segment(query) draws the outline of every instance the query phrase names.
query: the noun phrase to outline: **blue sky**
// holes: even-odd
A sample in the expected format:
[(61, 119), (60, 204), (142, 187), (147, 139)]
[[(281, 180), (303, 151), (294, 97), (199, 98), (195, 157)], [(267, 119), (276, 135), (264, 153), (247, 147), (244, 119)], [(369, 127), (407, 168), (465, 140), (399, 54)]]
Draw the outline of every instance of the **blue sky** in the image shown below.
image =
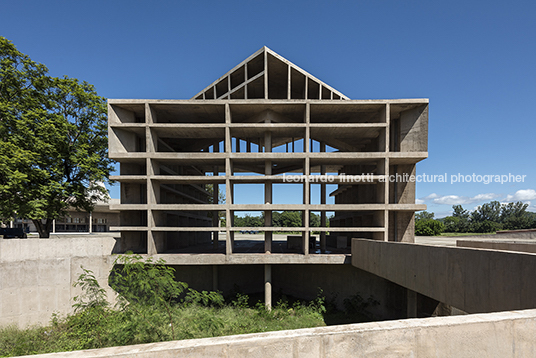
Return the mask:
[[(429, 158), (416, 166), (419, 174), (448, 174), (448, 183), (417, 183), (417, 198), (439, 217), (447, 215), (453, 204), (463, 204), (467, 210), (490, 200), (526, 200), (536, 212), (536, 169), (533, 164), (536, 128), (533, 104), (536, 91), (536, 4), (532, 1), (501, 2), (495, 1), (254, 1), (244, 2), (222, 1), (12, 1), (0, 0), (0, 33), (33, 59), (48, 66), (52, 75), (76, 77), (94, 84), (99, 94), (108, 98), (141, 98), (188, 99), (255, 51), (265, 45), (353, 99), (396, 98), (429, 98)], [(458, 174), (526, 175), (523, 183), (476, 183), (450, 184), (450, 176)], [(112, 197), (118, 197), (118, 189), (112, 189)]]

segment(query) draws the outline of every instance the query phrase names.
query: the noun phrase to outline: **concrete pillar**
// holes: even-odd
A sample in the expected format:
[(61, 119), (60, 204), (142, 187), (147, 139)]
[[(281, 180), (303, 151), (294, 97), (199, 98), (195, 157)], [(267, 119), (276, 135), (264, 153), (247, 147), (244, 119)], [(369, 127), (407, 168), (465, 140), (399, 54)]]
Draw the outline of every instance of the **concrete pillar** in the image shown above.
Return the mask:
[(11, 220), (9, 225), (11, 225), (8, 227), (13, 228), (14, 226), (14, 222), (12, 221)]
[(92, 223), (93, 219), (92, 212), (90, 212), (89, 215), (89, 233), (92, 233)]
[[(326, 231), (322, 231), (320, 234), (320, 248), (322, 253), (325, 253), (326, 249)], [(321, 187), (321, 200), (320, 204), (325, 206), (326, 202), (326, 184), (322, 182)], [(321, 227), (326, 227), (327, 223), (326, 212), (322, 210), (321, 215)], [(320, 152), (326, 152), (326, 146), (324, 142), (320, 142)], [(326, 166), (321, 164), (321, 175), (326, 175)]]
[(54, 218), (52, 225), (53, 225), (52, 229), (52, 233), (56, 233), (56, 221)]
[[(264, 204), (272, 204), (272, 182), (265, 181), (265, 193)], [(270, 231), (265, 231), (265, 253), (271, 253), (272, 249), (272, 241), (273, 233)], [(272, 153), (272, 137), (271, 132), (267, 131), (264, 137), (265, 148), (265, 152)], [(272, 213), (269, 209), (264, 212), (265, 217), (265, 221), (264, 225), (267, 227), (272, 227)], [(265, 175), (272, 175), (272, 161), (268, 160), (265, 163)]]
[(407, 318), (417, 318), (417, 292), (413, 291), (414, 290), (407, 289)]
[(267, 310), (271, 310), (272, 306), (272, 294), (271, 273), (271, 265), (264, 265), (265, 271), (264, 269), (265, 290), (265, 306)]
[[(219, 185), (215, 183), (213, 185), (213, 204), (219, 204)], [(219, 229), (213, 231), (213, 249), (216, 250), (218, 249), (219, 241)], [(213, 227), (219, 227), (219, 211), (214, 211), (212, 221)], [(213, 177), (217, 177), (219, 173), (217, 166), (213, 166)], [(219, 152), (219, 142), (214, 144), (214, 152)]]

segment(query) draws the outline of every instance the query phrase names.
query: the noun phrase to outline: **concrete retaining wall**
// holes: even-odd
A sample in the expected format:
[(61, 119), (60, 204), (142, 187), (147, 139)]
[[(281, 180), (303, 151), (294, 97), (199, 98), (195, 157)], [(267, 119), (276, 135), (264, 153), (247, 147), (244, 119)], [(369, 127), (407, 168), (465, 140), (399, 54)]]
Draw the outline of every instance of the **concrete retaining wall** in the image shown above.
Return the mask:
[(0, 326), (15, 324), (22, 328), (34, 324), (46, 324), (50, 322), (51, 316), (55, 312), (63, 315), (72, 312), (72, 298), (80, 293), (79, 289), (72, 286), (82, 271), (80, 266), (92, 270), (102, 286), (108, 289), (108, 298), (114, 298), (112, 291), (107, 285), (108, 275), (113, 263), (113, 259), (110, 255), (116, 240), (110, 236), (97, 235), (84, 237), (66, 237), (50, 239), (0, 239)]
[(498, 357), (502, 358), (517, 357), (536, 357), (536, 345), (533, 334), (536, 330), (536, 310), (526, 310), (486, 314), (391, 321), (324, 327), (317, 328), (202, 339), (166, 342), (83, 351), (30, 356), (35, 358), (44, 357), (55, 358), (94, 357), (136, 358), (199, 357), (259, 357), (280, 358), (289, 357), (365, 357), (369, 358), (380, 357)]

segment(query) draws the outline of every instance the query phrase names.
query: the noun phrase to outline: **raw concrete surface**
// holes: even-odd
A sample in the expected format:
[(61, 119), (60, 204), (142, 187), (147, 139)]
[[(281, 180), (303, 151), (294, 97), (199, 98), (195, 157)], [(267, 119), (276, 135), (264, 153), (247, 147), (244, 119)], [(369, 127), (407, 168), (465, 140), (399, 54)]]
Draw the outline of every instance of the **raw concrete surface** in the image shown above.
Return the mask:
[(92, 357), (141, 358), (157, 357), (161, 358), (176, 357), (265, 357), (269, 358), (278, 357), (365, 357), (370, 358), (379, 357), (455, 357), (459, 358), (490, 357), (506, 358), (513, 357), (536, 357), (536, 345), (534, 339), (536, 328), (536, 310), (527, 310), (485, 314), (390, 321), (314, 328), (191, 340), (175, 341), (129, 346), (31, 356), (37, 358), (43, 357), (56, 358)]
[(92, 270), (102, 286), (107, 289), (109, 299), (114, 298), (113, 291), (108, 286), (108, 275), (113, 263), (113, 259), (110, 255), (116, 240), (108, 234), (79, 235), (71, 237), (63, 236), (52, 239), (0, 239), (0, 326), (11, 325), (16, 325), (22, 328), (34, 324), (48, 324), (53, 313), (58, 313), (62, 315), (72, 312), (72, 298), (80, 293), (80, 289), (72, 287), (82, 270), (80, 266)]
[(386, 279), (421, 294), (469, 313), (495, 312), (517, 309), (530, 309), (536, 307), (536, 282), (533, 277), (536, 270), (536, 254), (493, 250), (387, 242), (357, 239), (352, 239), (352, 265)]

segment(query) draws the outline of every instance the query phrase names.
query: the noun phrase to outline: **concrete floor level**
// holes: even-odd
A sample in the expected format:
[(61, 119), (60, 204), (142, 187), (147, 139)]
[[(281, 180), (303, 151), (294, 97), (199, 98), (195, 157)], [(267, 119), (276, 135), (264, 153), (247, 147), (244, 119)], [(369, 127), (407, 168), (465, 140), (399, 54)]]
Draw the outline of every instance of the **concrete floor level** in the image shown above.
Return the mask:
[[(271, 50), (263, 47), (189, 100), (109, 100), (109, 156), (120, 163), (120, 174), (111, 178), (121, 184), (121, 202), (109, 208), (120, 211), (120, 225), (111, 229), (121, 232), (120, 249), (152, 255), (179, 256), (196, 254), (201, 265), (219, 264), (225, 255), (224, 263), (242, 264), (269, 263), (321, 264), (316, 255), (342, 255), (350, 253), (350, 240), (355, 237), (386, 241), (413, 242), (415, 211), (426, 209), (426, 205), (415, 205), (415, 182), (404, 179), (416, 174), (416, 163), (428, 157), (428, 99), (352, 100)], [(301, 218), (301, 227), (274, 225), (274, 212), (292, 211)], [(240, 227), (235, 222), (235, 215), (260, 212), (264, 221), (261, 227)], [(274, 194), (282, 185), (299, 194), (299, 202), (282, 204), (274, 201)], [(259, 186), (262, 199), (238, 202), (235, 193), (252, 184)], [(263, 233), (262, 241), (241, 240), (239, 233), (253, 230)], [(277, 260), (259, 259), (259, 255), (288, 255)], [(313, 213), (320, 219), (320, 227), (312, 226)], [(294, 232), (277, 241), (276, 234)], [(312, 192), (320, 194), (312, 200)], [(181, 264), (179, 257), (174, 262)]]

